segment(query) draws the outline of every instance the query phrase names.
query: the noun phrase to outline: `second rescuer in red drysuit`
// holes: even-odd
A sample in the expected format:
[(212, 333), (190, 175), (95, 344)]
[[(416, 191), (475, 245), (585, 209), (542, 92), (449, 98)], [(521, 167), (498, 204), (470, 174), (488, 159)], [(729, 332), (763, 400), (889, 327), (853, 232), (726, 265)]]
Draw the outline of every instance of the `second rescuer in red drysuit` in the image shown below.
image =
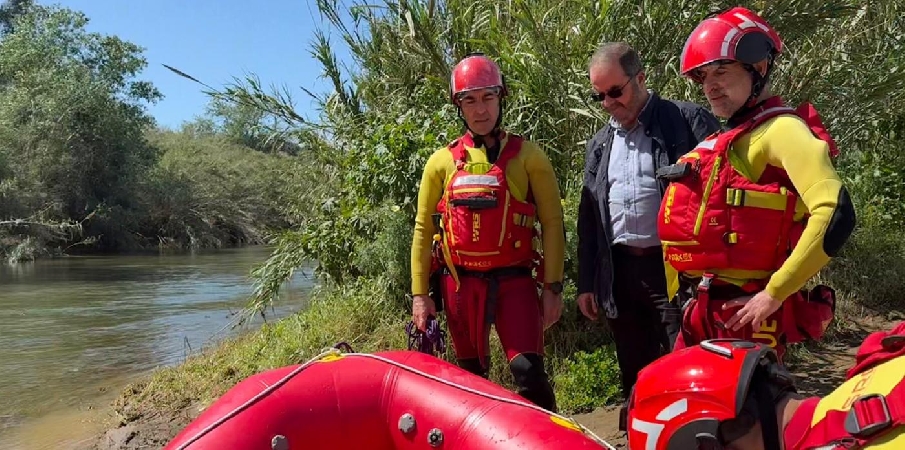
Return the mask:
[(893, 450), (905, 449), (905, 322), (901, 322), (891, 330), (872, 333), (862, 343), (857, 352), (854, 365), (846, 374), (846, 381), (828, 395), (821, 397), (804, 397), (797, 393), (793, 376), (780, 364), (774, 351), (765, 345), (739, 340), (706, 341), (662, 357), (641, 371), (628, 404), (628, 449), (633, 450), (837, 450), (848, 449)]
[(835, 293), (826, 285), (804, 291), (804, 284), (837, 254), (853, 230), (856, 215), (850, 198), (831, 162), (837, 148), (811, 105), (806, 103), (795, 110), (784, 105), (782, 98), (771, 93), (769, 81), (775, 58), (784, 48), (776, 31), (760, 17), (745, 8), (737, 7), (703, 20), (688, 37), (681, 58), (682, 74), (701, 84), (715, 115), (728, 119), (726, 130), (716, 133), (657, 175), (671, 180), (660, 209), (658, 230), (668, 266), (677, 271), (691, 298), (684, 311), (682, 329), (674, 349), (719, 337), (736, 337), (768, 344), (782, 357), (786, 344), (809, 338), (820, 339), (834, 313)]
[[(501, 129), (502, 102), (507, 93), (501, 72), (496, 63), (482, 54), (467, 56), (454, 67), (451, 77), (451, 98), (469, 130), (446, 147), (435, 152), (426, 164), (421, 181), (412, 247), (413, 322), (422, 331), (429, 316), (436, 314), (439, 305), (445, 310), (450, 334), (459, 366), (487, 378), (489, 366), (488, 338), (491, 323), (496, 329), (521, 396), (548, 410), (556, 411), (555, 397), (544, 366), (544, 329), (558, 320), (561, 313), (564, 248), (563, 214), (558, 186), (550, 160), (536, 144)], [(535, 245), (537, 220), (541, 224), (544, 289), (540, 297), (533, 270), (539, 263), (541, 255)], [(441, 294), (438, 305), (430, 294), (429, 281), (435, 273), (441, 276), (432, 291)]]

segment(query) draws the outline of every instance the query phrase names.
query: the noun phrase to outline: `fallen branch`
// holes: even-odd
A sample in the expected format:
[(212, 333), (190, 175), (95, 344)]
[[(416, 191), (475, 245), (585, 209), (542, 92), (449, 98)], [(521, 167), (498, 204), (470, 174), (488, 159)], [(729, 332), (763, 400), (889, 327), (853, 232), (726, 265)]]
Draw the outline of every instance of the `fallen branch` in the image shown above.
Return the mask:
[(59, 227), (57, 228), (76, 227), (80, 227), (80, 223), (74, 222), (70, 222), (68, 223), (64, 222), (56, 223), (32, 221), (28, 220), (20, 219), (16, 219), (12, 220), (0, 221), (0, 226), (8, 226), (12, 228), (24, 225), (34, 226), (38, 226), (50, 228)]
[(75, 238), (81, 236), (83, 231), (83, 224), (95, 215), (96, 210), (90, 213), (82, 220), (77, 222), (70, 220), (63, 222), (52, 222), (24, 219), (0, 220), (0, 227), (5, 227), (11, 230), (15, 230), (19, 228), (29, 228), (29, 232), (22, 234), (30, 234), (48, 241), (70, 241)]

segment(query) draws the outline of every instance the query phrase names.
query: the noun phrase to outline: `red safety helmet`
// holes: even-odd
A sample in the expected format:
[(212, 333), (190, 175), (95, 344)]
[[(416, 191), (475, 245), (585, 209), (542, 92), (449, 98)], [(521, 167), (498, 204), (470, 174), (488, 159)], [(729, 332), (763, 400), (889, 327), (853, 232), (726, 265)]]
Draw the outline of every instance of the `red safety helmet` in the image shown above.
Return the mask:
[[(629, 399), (626, 424), (629, 449), (662, 450), (717, 449), (747, 433), (761, 415), (750, 394), (762, 388), (770, 389), (771, 398), (777, 399), (783, 394), (794, 390), (793, 377), (778, 363), (775, 351), (765, 345), (734, 339), (709, 340), (709, 341), (665, 355), (644, 368), (639, 374)], [(775, 403), (763, 406), (775, 411)]]
[(472, 53), (461, 60), (452, 70), (450, 81), (450, 92), (451, 100), (454, 104), (458, 104), (458, 97), (463, 93), (474, 90), (488, 88), (498, 88), (501, 96), (505, 96), (507, 92), (502, 73), (498, 65), (490, 58), (480, 53)]
[(680, 59), (682, 74), (698, 82), (693, 73), (694, 70), (708, 64), (719, 61), (736, 61), (746, 64), (753, 64), (783, 52), (783, 43), (777, 32), (762, 18), (753, 12), (743, 7), (735, 7), (704, 20), (694, 29), (686, 41)]

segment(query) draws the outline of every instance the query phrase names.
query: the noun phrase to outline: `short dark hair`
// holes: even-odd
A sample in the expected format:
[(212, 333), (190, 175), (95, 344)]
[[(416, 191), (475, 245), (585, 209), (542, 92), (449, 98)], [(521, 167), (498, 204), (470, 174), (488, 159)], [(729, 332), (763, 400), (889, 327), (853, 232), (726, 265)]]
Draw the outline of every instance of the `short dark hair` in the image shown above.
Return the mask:
[(618, 61), (620, 66), (626, 75), (633, 76), (639, 73), (643, 70), (642, 62), (636, 50), (628, 44), (624, 42), (607, 42), (600, 45), (596, 50), (590, 59), (589, 68), (604, 62)]

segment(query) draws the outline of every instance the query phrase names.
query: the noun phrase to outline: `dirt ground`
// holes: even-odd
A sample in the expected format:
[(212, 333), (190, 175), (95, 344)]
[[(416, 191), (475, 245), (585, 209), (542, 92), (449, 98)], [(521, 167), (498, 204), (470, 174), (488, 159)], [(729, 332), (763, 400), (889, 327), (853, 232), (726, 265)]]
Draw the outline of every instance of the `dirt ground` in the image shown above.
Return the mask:
[[(843, 329), (834, 335), (833, 342), (825, 345), (815, 345), (800, 352), (795, 361), (789, 363), (790, 368), (799, 380), (800, 392), (809, 395), (824, 395), (843, 382), (846, 371), (852, 366), (855, 353), (862, 340), (871, 332), (888, 328), (900, 319), (891, 321), (880, 318), (868, 318), (848, 322), (839, 327)], [(137, 420), (110, 429), (97, 439), (91, 450), (132, 450), (161, 448), (185, 426), (199, 410), (193, 405), (173, 414), (163, 414), (159, 411), (128, 411)], [(618, 431), (618, 407), (606, 407), (584, 414), (574, 415), (575, 419), (614, 447), (622, 449), (626, 448), (625, 433)]]

